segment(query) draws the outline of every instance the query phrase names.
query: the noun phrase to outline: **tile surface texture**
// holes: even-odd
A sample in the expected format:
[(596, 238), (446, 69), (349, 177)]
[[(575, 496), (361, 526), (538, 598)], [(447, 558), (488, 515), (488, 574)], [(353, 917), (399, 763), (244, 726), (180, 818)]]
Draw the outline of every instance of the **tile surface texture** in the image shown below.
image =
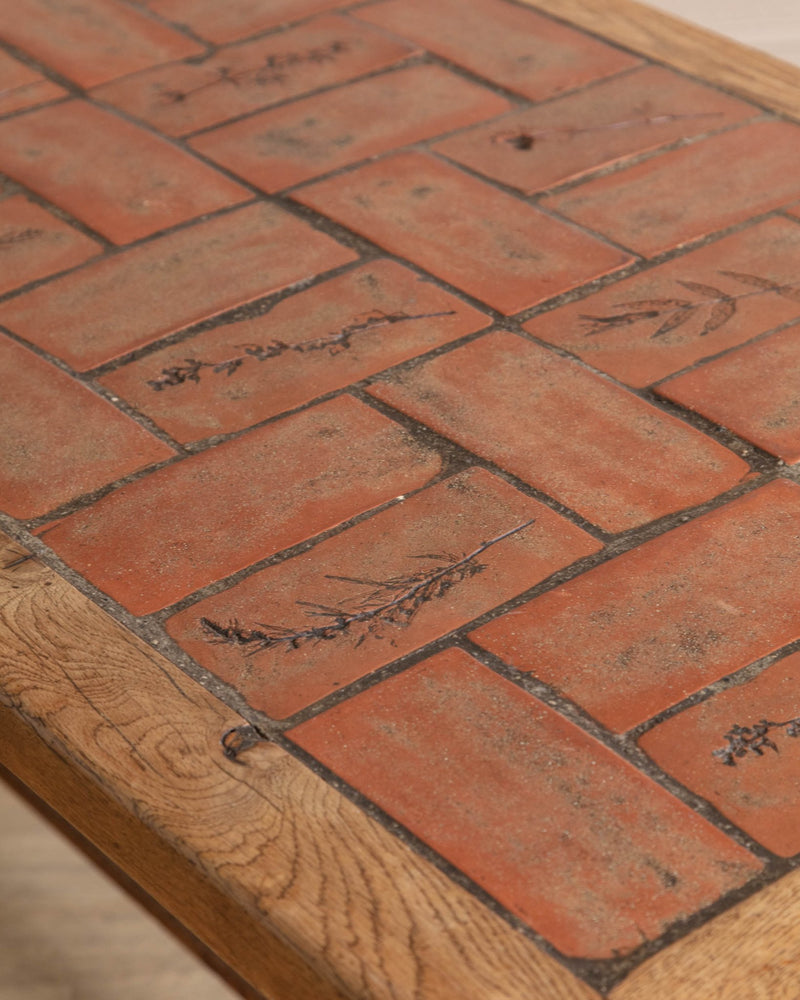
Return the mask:
[(800, 389), (800, 124), (514, 0), (228, 0), (17, 0), (0, 14), (0, 526), (306, 763), (547, 953), (594, 996), (607, 995), (781, 880), (800, 857), (796, 787), (800, 773)]

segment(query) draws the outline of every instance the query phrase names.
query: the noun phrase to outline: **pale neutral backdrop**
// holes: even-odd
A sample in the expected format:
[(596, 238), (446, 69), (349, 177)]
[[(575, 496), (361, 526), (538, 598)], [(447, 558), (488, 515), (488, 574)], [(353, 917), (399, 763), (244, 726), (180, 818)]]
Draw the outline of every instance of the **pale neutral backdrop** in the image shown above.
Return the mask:
[[(0, 1000), (232, 1000), (235, 994), (164, 932), (155, 922), (0, 784)], [(800, 66), (800, 0), (652, 0), (652, 6), (710, 28)]]

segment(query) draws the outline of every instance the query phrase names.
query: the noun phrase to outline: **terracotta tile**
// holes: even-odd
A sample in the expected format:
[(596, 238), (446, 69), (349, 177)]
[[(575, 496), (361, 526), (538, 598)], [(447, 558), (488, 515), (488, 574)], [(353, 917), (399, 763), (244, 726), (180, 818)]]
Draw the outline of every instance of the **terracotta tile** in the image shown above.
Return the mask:
[(708, 499), (734, 486), (749, 470), (745, 463), (713, 440), (572, 362), (513, 334), (496, 332), (370, 387), (370, 392), (511, 472), (608, 531), (622, 531)]
[(64, 89), (3, 51), (0, 51), (0, 115), (6, 114), (55, 100), (67, 93)]
[(269, 110), (191, 140), (190, 146), (266, 191), (274, 192), (368, 157), (500, 114), (510, 106), (506, 100), (438, 66), (424, 65), (391, 72)]
[[(99, 261), (0, 306), (0, 323), (80, 370), (92, 368), (183, 327), (354, 259), (355, 254), (274, 206), (256, 203)], [(287, 254), (285, 247), (301, 245), (303, 257)]]
[(115, 243), (126, 243), (198, 216), (251, 198), (248, 191), (171, 144), (114, 115), (80, 100), (43, 108), (0, 123), (0, 169), (67, 211)]
[(622, 955), (751, 878), (761, 868), (759, 861), (603, 745), (534, 698), (458, 650), (450, 650), (384, 682), (291, 730), (289, 737), (390, 814), (568, 956), (602, 958)]
[(203, 46), (120, 0), (80, 0), (79, 4), (58, 0), (16, 0), (0, 7), (0, 36), (82, 86), (89, 87), (147, 67), (201, 53)]
[(239, 39), (287, 22), (296, 21), (317, 13), (346, 5), (350, 0), (269, 0), (268, 4), (260, 0), (226, 0), (225, 4), (214, 0), (143, 0), (146, 6), (167, 19), (187, 26), (199, 35), (219, 44)]
[(367, 26), (334, 15), (320, 17), (304, 25), (247, 43), (224, 48), (201, 62), (176, 63), (137, 74), (96, 89), (93, 96), (121, 108), (170, 135), (182, 135), (218, 124), (226, 120), (360, 75), (387, 67), (412, 53), (415, 49), (407, 43), (389, 38)]
[[(489, 319), (405, 268), (388, 261), (375, 262), (278, 302), (266, 315), (213, 328), (124, 367), (103, 378), (102, 382), (178, 439), (187, 442), (241, 429), (359, 380), (489, 324)], [(230, 360), (233, 367), (214, 372), (214, 368)]]
[(758, 109), (661, 67), (649, 66), (601, 83), (586, 90), (531, 108), (516, 111), (508, 116), (441, 141), (434, 149), (477, 171), (529, 194), (581, 176), (588, 172), (688, 136), (714, 130), (754, 115)]
[[(790, 463), (800, 462), (800, 395), (797, 376), (800, 369), (800, 348), (797, 325), (740, 349), (663, 384), (658, 390), (661, 394), (729, 428), (741, 436)], [(795, 294), (800, 305), (800, 289)]]
[(0, 203), (0, 295), (29, 282), (77, 265), (100, 252), (102, 248), (95, 242), (21, 195), (13, 195)]
[(171, 449), (89, 389), (6, 336), (0, 335), (0, 369), (3, 373), (2, 405), (0, 409), (0, 509), (11, 516), (24, 519), (37, 517), (66, 502), (153, 463), (165, 460), (175, 454)]
[(734, 725), (751, 728), (761, 720), (787, 722), (800, 715), (800, 654), (795, 653), (778, 661), (751, 680), (717, 694), (698, 705), (682, 712), (646, 733), (640, 740), (641, 746), (663, 769), (716, 806), (721, 812), (770, 850), (782, 856), (800, 854), (800, 802), (796, 793), (800, 779), (800, 743), (791, 737), (791, 728), (787, 726), (768, 728), (765, 734), (774, 747), (762, 747), (762, 757), (754, 750), (746, 751), (742, 757), (732, 756), (733, 766), (724, 764), (725, 758), (714, 753), (728, 750), (737, 745), (737, 740), (728, 741), (727, 734)]
[(561, 194), (545, 198), (543, 204), (643, 254), (653, 255), (771, 210), (799, 197), (800, 180), (794, 167), (800, 154), (800, 127), (775, 121), (748, 125), (656, 157), (610, 175), (587, 182)]
[[(474, 469), (432, 487), (315, 547), (309, 552), (258, 573), (225, 592), (201, 602), (169, 620), (168, 630), (191, 656), (240, 691), (253, 706), (274, 717), (283, 719), (336, 689), (445, 634), (541, 581), (554, 571), (601, 547), (595, 540), (554, 513), (484, 470)], [(310, 601), (352, 613), (371, 605), (386, 604), (415, 587), (421, 593), (418, 575), (434, 575), (488, 541), (532, 519), (536, 523), (486, 549), (468, 565), (483, 568), (475, 575), (462, 578), (456, 573), (441, 578), (452, 587), (422, 603), (410, 619), (394, 624), (377, 615), (372, 624), (357, 624), (324, 642), (310, 640), (294, 648), (284, 642), (257, 652), (254, 646), (213, 643), (199, 620), (204, 617), (224, 626), (236, 620), (245, 628), (262, 621), (285, 623), (302, 631), (326, 623), (297, 602)], [(364, 581), (410, 579), (406, 586), (382, 589)]]
[(713, 682), (800, 636), (797, 590), (792, 572), (800, 555), (800, 486), (784, 481), (776, 481), (630, 551), (479, 629), (472, 638), (515, 668), (533, 674), (562, 691), (613, 731), (626, 731)]
[(88, 508), (63, 520), (48, 533), (48, 544), (74, 569), (137, 615), (155, 611), (200, 588), (403, 493), (422, 486), (440, 470), (440, 457), (412, 441), (399, 426), (349, 397), (340, 397), (188, 458), (118, 490)]
[(509, 315), (628, 264), (631, 258), (604, 243), (548, 217), (535, 208), (489, 186), (434, 158), (414, 152), (396, 154), (345, 175), (316, 183), (294, 194), (294, 198), (344, 223), (383, 246), (418, 263), (429, 271)]
[[(797, 281), (797, 263), (800, 258), (800, 226), (777, 216), (604, 289), (594, 295), (535, 317), (523, 326), (535, 336), (563, 348), (629, 384), (640, 388), (709, 356), (738, 345), (799, 315), (799, 302), (755, 286), (753, 278), (789, 284)], [(682, 286), (683, 281), (708, 286), (706, 290)], [(717, 300), (731, 295), (734, 304), (719, 305)], [(659, 332), (666, 323), (675, 320), (673, 328)]]
[(470, 0), (469, 5), (457, 0), (437, 0), (436, 4), (421, 0), (390, 0), (382, 3), (361, 8), (355, 12), (359, 17), (403, 35), (462, 66), (535, 100), (540, 100), (639, 64), (639, 59), (533, 11), (499, 0)]

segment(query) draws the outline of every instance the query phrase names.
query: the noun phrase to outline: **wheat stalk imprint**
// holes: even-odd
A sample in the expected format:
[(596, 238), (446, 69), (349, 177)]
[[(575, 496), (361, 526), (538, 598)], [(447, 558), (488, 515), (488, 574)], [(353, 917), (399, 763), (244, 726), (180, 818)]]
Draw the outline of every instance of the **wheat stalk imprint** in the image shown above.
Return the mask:
[(331, 640), (360, 628), (356, 648), (369, 636), (381, 640), (383, 626), (400, 627), (409, 625), (424, 604), (443, 596), (459, 583), (484, 571), (487, 564), (477, 562), (478, 557), (492, 546), (532, 525), (535, 521), (529, 520), (483, 543), (470, 552), (459, 557), (449, 553), (428, 553), (412, 557), (443, 565), (427, 566), (405, 575), (378, 580), (326, 574), (326, 578), (370, 589), (354, 602), (344, 602), (338, 607), (302, 600), (296, 602), (311, 617), (326, 619), (322, 624), (296, 627), (258, 623), (253, 627), (247, 627), (234, 620), (225, 625), (204, 617), (199, 621), (211, 642), (232, 644), (245, 648), (249, 655), (278, 646), (293, 650), (305, 643)]
[(738, 302), (744, 299), (772, 293), (800, 304), (800, 286), (784, 283), (767, 278), (731, 270), (721, 270), (717, 273), (757, 290), (735, 294), (730, 294), (715, 286), (688, 280), (677, 280), (677, 284), (702, 298), (694, 301), (681, 298), (667, 298), (645, 299), (616, 303), (614, 307), (625, 311), (603, 316), (582, 314), (579, 318), (591, 326), (584, 336), (595, 336), (609, 330), (655, 319), (663, 320), (650, 339), (656, 339), (682, 326), (704, 310), (708, 311), (699, 335), (705, 336), (723, 326), (736, 315)]
[(322, 336), (291, 344), (276, 338), (264, 345), (254, 344), (236, 345), (236, 349), (242, 351), (240, 355), (217, 362), (206, 361), (193, 358), (184, 358), (184, 364), (164, 368), (156, 379), (148, 380), (146, 384), (154, 390), (159, 391), (188, 382), (199, 383), (203, 369), (210, 369), (212, 373), (231, 375), (247, 360), (267, 361), (289, 352), (304, 353), (325, 350), (333, 356), (352, 347), (352, 337), (386, 325), (456, 314), (454, 310), (412, 315), (401, 311), (389, 314), (376, 309), (371, 315), (366, 314), (366, 318), (356, 317), (354, 321), (339, 330)]

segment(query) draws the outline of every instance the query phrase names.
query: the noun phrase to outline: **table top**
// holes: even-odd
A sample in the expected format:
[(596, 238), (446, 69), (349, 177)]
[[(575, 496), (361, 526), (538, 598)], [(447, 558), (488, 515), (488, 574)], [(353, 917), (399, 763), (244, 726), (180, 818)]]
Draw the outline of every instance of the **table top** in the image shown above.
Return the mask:
[(0, 279), (0, 762), (218, 954), (247, 984), (274, 1000), (469, 1000), (793, 996), (800, 992), (797, 867), (800, 850), (800, 611), (797, 560), (800, 550), (800, 276), (800, 71), (624, 0), (270, 1), (21, 1), (0, 13)]

